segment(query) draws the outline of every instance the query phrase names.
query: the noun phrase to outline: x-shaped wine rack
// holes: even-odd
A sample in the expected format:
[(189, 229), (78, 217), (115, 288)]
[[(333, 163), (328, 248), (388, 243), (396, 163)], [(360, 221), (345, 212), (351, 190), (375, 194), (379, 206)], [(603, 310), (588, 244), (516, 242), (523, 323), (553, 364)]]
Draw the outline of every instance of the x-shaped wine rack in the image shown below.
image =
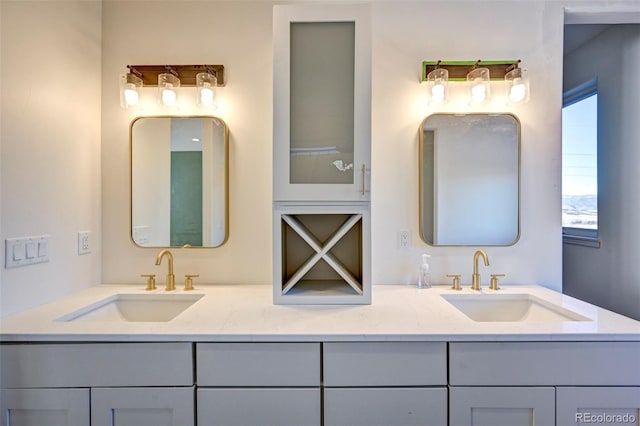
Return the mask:
[(362, 219), (362, 214), (352, 214), (335, 232), (324, 244), (315, 237), (294, 215), (282, 215), (281, 218), (316, 252), (308, 258), (283, 286), (282, 294), (289, 292), (294, 286), (300, 282), (316, 263), (322, 259), (337, 272), (344, 281), (359, 295), (363, 294), (362, 284), (350, 272), (330, 251), (349, 231), (355, 225)]

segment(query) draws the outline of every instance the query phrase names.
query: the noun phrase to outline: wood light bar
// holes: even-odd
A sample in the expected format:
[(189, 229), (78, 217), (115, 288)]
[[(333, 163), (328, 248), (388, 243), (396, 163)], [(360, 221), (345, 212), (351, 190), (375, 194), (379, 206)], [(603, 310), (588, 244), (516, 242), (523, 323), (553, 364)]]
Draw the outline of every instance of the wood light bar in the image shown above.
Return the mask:
[(157, 86), (158, 82), (158, 75), (164, 73), (169, 73), (173, 74), (180, 79), (180, 86), (196, 86), (196, 76), (198, 73), (207, 72), (216, 76), (217, 82), (217, 86), (225, 86), (224, 71), (224, 65), (126, 65), (130, 73), (135, 75), (142, 79), (144, 86)]
[(476, 68), (488, 68), (490, 73), (490, 80), (503, 80), (506, 74), (510, 71), (518, 67), (520, 60), (479, 60), (475, 61), (422, 61), (422, 81), (427, 81), (427, 77), (430, 72), (438, 68), (443, 68), (448, 70), (449, 76), (449, 81), (466, 81), (466, 77), (469, 72)]

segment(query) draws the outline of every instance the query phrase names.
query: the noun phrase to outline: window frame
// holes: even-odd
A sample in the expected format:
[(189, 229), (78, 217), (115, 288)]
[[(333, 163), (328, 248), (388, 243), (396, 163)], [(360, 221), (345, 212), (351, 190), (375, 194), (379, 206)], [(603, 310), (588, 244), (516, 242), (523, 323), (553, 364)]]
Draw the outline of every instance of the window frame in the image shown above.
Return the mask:
[[(601, 248), (601, 241), (599, 238), (599, 228), (593, 229), (588, 229), (565, 226), (562, 226), (563, 243), (580, 245), (597, 248)], [(598, 95), (598, 86), (597, 77), (571, 89), (563, 93), (562, 109), (576, 103), (586, 99), (594, 95)], [(596, 133), (596, 162), (599, 144), (598, 136)], [(598, 117), (598, 112), (596, 109), (596, 114)], [(599, 215), (599, 207), (598, 209), (598, 217)]]

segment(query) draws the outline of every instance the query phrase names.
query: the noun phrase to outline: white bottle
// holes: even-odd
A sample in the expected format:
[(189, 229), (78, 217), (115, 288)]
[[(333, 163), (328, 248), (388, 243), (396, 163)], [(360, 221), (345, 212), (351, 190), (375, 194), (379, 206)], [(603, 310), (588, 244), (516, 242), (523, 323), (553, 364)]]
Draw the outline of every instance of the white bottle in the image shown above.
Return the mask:
[(419, 269), (419, 276), (417, 286), (419, 288), (431, 288), (430, 270), (429, 267), (428, 260), (431, 256), (427, 254), (422, 254), (422, 262)]

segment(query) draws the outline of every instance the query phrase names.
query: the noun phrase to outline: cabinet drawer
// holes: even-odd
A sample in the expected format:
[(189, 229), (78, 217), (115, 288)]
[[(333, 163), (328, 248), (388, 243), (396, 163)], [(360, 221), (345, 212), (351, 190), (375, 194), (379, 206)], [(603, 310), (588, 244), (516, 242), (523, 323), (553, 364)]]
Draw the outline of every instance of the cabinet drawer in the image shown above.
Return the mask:
[(447, 375), (446, 344), (442, 342), (370, 342), (348, 343), (324, 343), (324, 385), (330, 387), (379, 386), (424, 386), (447, 385)]
[(198, 388), (197, 393), (197, 417), (199, 426), (247, 426), (252, 425), (259, 426), (321, 426), (321, 400), (320, 389), (298, 388), (294, 389), (284, 388), (278, 388), (248, 389), (244, 388), (224, 389), (206, 389)]
[(197, 381), (199, 386), (248, 386), (252, 387), (305, 386), (320, 386), (320, 343), (206, 343), (197, 345), (196, 351), (197, 357)]
[(324, 408), (324, 426), (341, 426), (345, 425), (354, 426), (420, 426), (424, 425), (435, 426), (447, 426), (447, 388), (332, 388), (325, 389)]
[(507, 342), (501, 343), (450, 343), (450, 381), (451, 385), (520, 386), (532, 385), (539, 386), (575, 385), (580, 386), (616, 386), (637, 385), (640, 381), (640, 342)]
[(4, 388), (20, 388), (116, 386), (191, 386), (193, 382), (192, 344), (187, 343), (92, 343), (87, 344), (9, 344), (0, 346), (0, 359), (1, 383)]

